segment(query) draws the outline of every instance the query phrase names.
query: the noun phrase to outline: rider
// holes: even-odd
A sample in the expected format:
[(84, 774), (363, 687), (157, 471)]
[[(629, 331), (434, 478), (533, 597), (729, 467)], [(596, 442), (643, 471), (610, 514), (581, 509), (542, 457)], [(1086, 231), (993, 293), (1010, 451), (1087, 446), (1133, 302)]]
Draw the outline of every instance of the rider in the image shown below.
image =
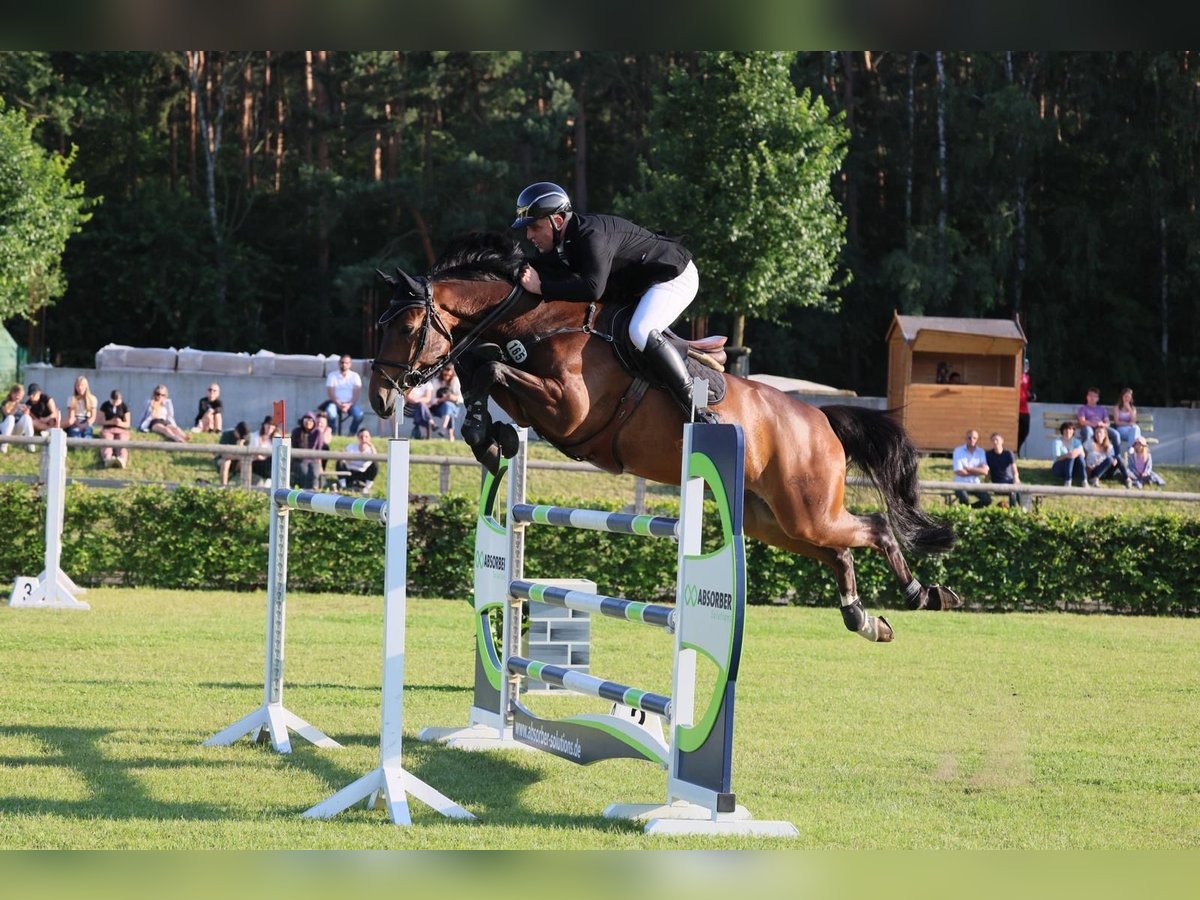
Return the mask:
[[(600, 300), (613, 276), (635, 280), (640, 299), (629, 323), (629, 336), (688, 415), (692, 408), (692, 382), (682, 357), (662, 332), (682, 313), (697, 295), (698, 273), (690, 253), (678, 240), (652, 232), (617, 216), (574, 212), (567, 192), (552, 182), (536, 182), (522, 190), (516, 201), (516, 217), (511, 227), (525, 229), (525, 235), (540, 254), (521, 271), (521, 284), (528, 292), (560, 300), (588, 302)], [(700, 417), (706, 421), (716, 421), (712, 414), (702, 411)]]

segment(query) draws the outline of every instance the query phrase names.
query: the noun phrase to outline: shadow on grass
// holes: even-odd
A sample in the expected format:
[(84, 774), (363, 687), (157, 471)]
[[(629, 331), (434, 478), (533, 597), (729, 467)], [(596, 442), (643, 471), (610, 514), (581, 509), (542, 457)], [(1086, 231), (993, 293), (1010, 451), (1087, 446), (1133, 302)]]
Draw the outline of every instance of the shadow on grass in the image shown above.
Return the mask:
[[(476, 822), (448, 819), (441, 821), (468, 826), (582, 828), (610, 831), (641, 830), (642, 825), (607, 819), (598, 813), (549, 812), (530, 808), (523, 800), (526, 790), (546, 778), (579, 777), (546, 773), (538, 761), (547, 758), (545, 754), (520, 751), (470, 752), (452, 749), (438, 743), (423, 743), (406, 734), (403, 749), (403, 767), (408, 772), (465, 808), (478, 818)], [(288, 764), (326, 782), (330, 793), (313, 801), (313, 806), (367, 773), (350, 769), (333, 754), (306, 744), (288, 758)], [(337, 739), (345, 746), (378, 745), (379, 734), (338, 734)], [(419, 800), (410, 796), (410, 807), (415, 817), (442, 819)], [(369, 811), (361, 804), (341, 815), (381, 816), (381, 811)]]
[[(177, 818), (207, 820), (230, 818), (229, 810), (216, 803), (188, 801), (174, 802), (150, 795), (145, 784), (132, 774), (132, 770), (229, 766), (228, 762), (199, 760), (192, 756), (173, 758), (157, 755), (116, 759), (104, 752), (103, 743), (121, 729), (74, 728), (69, 727), (4, 725), (0, 727), (0, 736), (33, 739), (45, 750), (33, 756), (0, 755), (0, 766), (53, 767), (69, 770), (86, 784), (86, 797), (82, 799), (53, 799), (29, 795), (0, 796), (0, 807), (10, 814), (53, 815), (74, 819)], [(36, 776), (33, 781), (45, 782), (44, 778)]]

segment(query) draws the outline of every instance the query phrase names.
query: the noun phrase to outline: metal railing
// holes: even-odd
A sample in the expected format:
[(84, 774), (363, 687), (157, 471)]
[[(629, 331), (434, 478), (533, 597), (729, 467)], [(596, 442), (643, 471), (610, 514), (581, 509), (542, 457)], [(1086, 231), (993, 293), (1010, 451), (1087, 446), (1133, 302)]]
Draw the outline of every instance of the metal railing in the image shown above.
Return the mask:
[[(1200, 493), (1173, 491), (1156, 488), (1149, 490), (1078, 487), (1022, 483), (1017, 485), (944, 481), (921, 481), (919, 487), (922, 494), (949, 494), (961, 490), (971, 493), (1020, 494), (1036, 497), (1099, 497), (1118, 500), (1144, 500), (1200, 502)], [(122, 441), (97, 438), (66, 438), (67, 447), (90, 449), (108, 448), (155, 452), (186, 453), (243, 460), (269, 457), (257, 449), (239, 445), (202, 444), (142, 441)], [(444, 455), (411, 455), (411, 465), (431, 465), (439, 467), (439, 495), (449, 493), (451, 485), (451, 469), (455, 467), (478, 468), (479, 464), (473, 457)], [(368, 454), (346, 451), (293, 449), (291, 456), (298, 458), (371, 461), (385, 464), (387, 455), (379, 453)], [(180, 482), (154, 482), (124, 479), (69, 476), (67, 482), (102, 488), (122, 488), (132, 484), (155, 484), (171, 489), (185, 485)], [(604, 475), (589, 463), (545, 460), (529, 460), (528, 468)], [(33, 437), (9, 434), (2, 441), (16, 446), (45, 445), (49, 440), (44, 434)], [(633, 510), (640, 513), (645, 511), (646, 481), (635, 476)], [(253, 486), (250, 465), (241, 465), (239, 485), (229, 485), (243, 489), (264, 490)], [(852, 475), (846, 480), (849, 486), (872, 488), (870, 479)], [(39, 477), (28, 475), (4, 475), (0, 480), (38, 482)]]

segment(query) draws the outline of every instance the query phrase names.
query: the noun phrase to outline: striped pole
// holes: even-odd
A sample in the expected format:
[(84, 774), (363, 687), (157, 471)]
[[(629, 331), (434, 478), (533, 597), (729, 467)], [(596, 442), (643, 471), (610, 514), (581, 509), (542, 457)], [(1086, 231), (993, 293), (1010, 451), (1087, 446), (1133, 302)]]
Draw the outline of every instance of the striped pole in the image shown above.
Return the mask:
[(517, 599), (525, 599), (550, 605), (663, 628), (671, 632), (675, 630), (676, 610), (672, 607), (635, 601), (522, 580), (513, 580), (510, 585), (510, 596)]
[(617, 683), (558, 666), (532, 660), (518, 656), (510, 656), (507, 661), (508, 670), (515, 674), (532, 678), (586, 695), (596, 697), (655, 714), (670, 719), (672, 698)]
[(613, 533), (669, 538), (677, 537), (678, 519), (672, 517), (643, 515), (543, 505), (513, 504), (510, 515), (515, 523), (552, 525)]
[(272, 491), (272, 499), (279, 506), (299, 509), (343, 517), (387, 523), (387, 500), (294, 489), (278, 488)]

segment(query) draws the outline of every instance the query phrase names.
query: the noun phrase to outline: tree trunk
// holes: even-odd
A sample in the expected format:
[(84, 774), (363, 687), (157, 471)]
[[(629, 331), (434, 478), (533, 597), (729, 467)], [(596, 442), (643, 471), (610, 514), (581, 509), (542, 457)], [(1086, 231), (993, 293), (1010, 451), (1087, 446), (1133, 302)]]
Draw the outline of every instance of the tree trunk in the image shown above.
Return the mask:
[(1167, 219), (1165, 212), (1160, 212), (1159, 221), (1160, 229), (1160, 278), (1161, 356), (1163, 376), (1164, 404), (1170, 406), (1173, 401), (1172, 379), (1169, 364), (1169, 309), (1168, 240)]
[(945, 99), (946, 85), (944, 71), (943, 51), (935, 51), (937, 91), (938, 174), (939, 178), (940, 204), (937, 220), (940, 248), (942, 258), (941, 263), (945, 265), (945, 235), (948, 217), (948, 178), (947, 147), (945, 129)]
[(244, 177), (247, 190), (252, 191), (255, 185), (254, 154), (254, 121), (255, 99), (253, 85), (253, 73), (251, 61), (247, 59), (243, 68), (243, 85), (241, 128), (241, 137)]
[(908, 144), (906, 158), (905, 193), (905, 234), (906, 248), (911, 250), (912, 240), (913, 198), (915, 155), (915, 72), (917, 60), (916, 52), (909, 53), (907, 104), (907, 120)]
[[(581, 210), (588, 210), (587, 156), (586, 79), (581, 71), (575, 91), (576, 110), (573, 135), (574, 143), (573, 163), (574, 167), (574, 181), (572, 194), (574, 205)], [(577, 63), (582, 55), (580, 51), (576, 51), (575, 56)]]

